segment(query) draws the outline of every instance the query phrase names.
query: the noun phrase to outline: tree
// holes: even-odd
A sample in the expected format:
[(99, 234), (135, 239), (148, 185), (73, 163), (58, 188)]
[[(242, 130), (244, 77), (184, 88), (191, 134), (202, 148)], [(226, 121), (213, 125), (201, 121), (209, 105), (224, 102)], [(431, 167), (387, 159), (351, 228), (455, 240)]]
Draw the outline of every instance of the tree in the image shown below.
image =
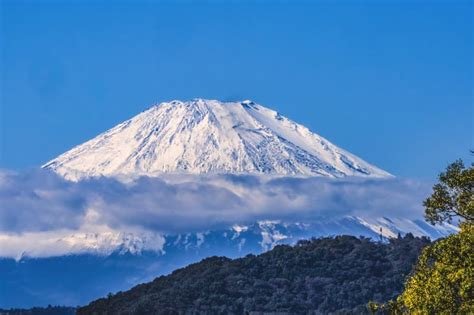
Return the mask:
[(426, 219), (432, 224), (447, 222), (451, 222), (453, 217), (459, 217), (465, 220), (460, 225), (460, 233), (445, 238), (424, 249), (417, 263), (414, 274), (410, 277), (406, 283), (404, 292), (396, 299), (399, 307), (410, 313), (421, 313), (466, 314), (474, 313), (474, 192), (474, 164), (469, 168), (465, 168), (463, 161), (459, 160), (447, 166), (447, 170), (439, 175), (439, 183), (433, 186), (433, 194), (424, 201)]
[(419, 258), (414, 273), (406, 280), (404, 292), (394, 301), (380, 305), (369, 303), (367, 308), (372, 312), (388, 314), (474, 314), (474, 183), (474, 164), (469, 168), (465, 168), (463, 161), (459, 160), (447, 166), (447, 170), (439, 175), (439, 183), (433, 186), (433, 194), (424, 201), (425, 211), (425, 218), (432, 224), (447, 222), (451, 222), (454, 216), (461, 218), (465, 221), (460, 224), (460, 232), (437, 241), (432, 245), (425, 248)]
[(459, 234), (449, 236), (424, 249), (418, 261), (414, 274), (406, 283), (404, 292), (397, 298), (397, 303), (403, 306), (409, 313), (435, 314), (474, 314), (474, 224), (467, 222), (461, 224), (461, 230)]
[(474, 220), (474, 163), (467, 169), (461, 159), (447, 166), (447, 170), (439, 175), (439, 183), (433, 186), (433, 194), (424, 201), (425, 211), (425, 219), (432, 224), (447, 222), (451, 222), (453, 217), (459, 217), (471, 222)]
[(372, 315), (376, 314), (380, 309), (381, 305), (375, 302), (371, 301), (367, 303), (367, 309), (369, 310)]

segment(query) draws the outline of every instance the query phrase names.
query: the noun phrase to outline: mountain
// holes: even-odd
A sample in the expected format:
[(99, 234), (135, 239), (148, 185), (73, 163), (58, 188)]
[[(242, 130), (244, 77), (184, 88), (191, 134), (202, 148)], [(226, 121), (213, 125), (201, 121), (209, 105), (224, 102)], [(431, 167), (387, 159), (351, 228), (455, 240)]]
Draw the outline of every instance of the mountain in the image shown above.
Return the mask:
[(423, 247), (429, 244), (429, 240), (425, 238), (415, 238), (409, 235), (393, 239), (387, 244), (373, 242), (368, 239), (349, 236), (342, 236), (301, 241), (294, 246), (281, 245), (259, 256), (251, 255), (234, 260), (224, 257), (212, 257), (173, 272), (169, 275), (159, 277), (151, 282), (139, 285), (125, 292), (119, 292), (93, 302), (87, 306), (78, 309), (77, 315), (98, 314), (275, 314), (346, 314), (361, 314), (368, 313), (365, 304), (371, 300), (385, 302), (395, 297), (401, 292), (405, 278), (409, 273)]
[[(61, 175), (48, 174), (51, 182), (45, 190), (28, 188), (35, 201), (58, 196), (72, 205), (79, 204), (78, 212), (85, 214), (80, 222), (57, 229), (30, 231), (26, 233), (9, 233), (0, 235), (0, 272), (2, 276), (0, 308), (50, 305), (81, 305), (108, 293), (126, 289), (210, 256), (223, 255), (233, 258), (262, 253), (282, 244), (294, 245), (301, 239), (339, 235), (362, 236), (385, 242), (409, 232), (416, 236), (442, 237), (456, 231), (456, 227), (448, 224), (434, 227), (424, 222), (420, 213), (397, 212), (398, 203), (412, 205), (403, 188), (399, 191), (390, 174), (369, 164), (276, 112), (250, 101), (227, 103), (211, 100), (196, 99), (188, 102), (175, 101), (156, 105), (42, 166)], [(197, 216), (186, 217), (187, 211), (213, 213), (198, 228), (163, 231), (163, 222), (171, 226), (178, 221), (204, 220)], [(212, 225), (212, 221), (221, 215), (231, 217), (225, 223)], [(357, 189), (361, 183), (371, 184), (370, 193)], [(61, 195), (63, 185), (73, 193), (72, 198)], [(353, 195), (364, 202), (351, 203)]]
[(71, 180), (77, 180), (88, 176), (144, 175), (153, 176), (165, 173), (187, 173), (196, 174), (209, 173), (262, 174), (292, 176), (321, 176), (334, 177), (355, 176), (386, 177), (391, 175), (333, 144), (301, 125), (296, 123), (274, 111), (251, 101), (235, 102), (222, 102), (214, 100), (195, 99), (187, 102), (175, 101), (162, 103), (151, 108), (76, 147), (43, 165), (43, 168), (50, 169)]
[(293, 244), (301, 239), (343, 234), (368, 237), (376, 240), (394, 238), (401, 234), (411, 233), (417, 237), (425, 236), (435, 239), (446, 236), (457, 231), (455, 226), (448, 224), (436, 226), (432, 226), (420, 219), (408, 219), (393, 217), (378, 217), (372, 218), (346, 215), (299, 222), (272, 220), (260, 221), (249, 224), (235, 224), (231, 226), (186, 233), (165, 233), (157, 231), (125, 231), (109, 229), (92, 231), (70, 230), (58, 231), (54, 233), (34, 233), (28, 239), (21, 235), (5, 235), (0, 245), (4, 245), (1, 252), (2, 256), (12, 258), (17, 261), (32, 258), (59, 257), (65, 255), (74, 255), (91, 254), (101, 256), (129, 254), (134, 255), (140, 255), (144, 253), (154, 253), (166, 259), (175, 251), (186, 253), (193, 251), (199, 254), (217, 255), (225, 249), (230, 256), (241, 255), (250, 252), (256, 253), (266, 251), (280, 244)]
[[(0, 257), (0, 273), (2, 277), (0, 300), (0, 307), (6, 308), (15, 307), (45, 306), (49, 304), (68, 305), (84, 305), (92, 300), (109, 293), (128, 289), (138, 284), (150, 281), (154, 278), (210, 256), (216, 255), (237, 258), (250, 254), (260, 254), (284, 244), (292, 245), (303, 239), (347, 234), (366, 237), (375, 240), (380, 240), (380, 227), (382, 227), (383, 243), (393, 242), (399, 231), (402, 235), (411, 230), (415, 236), (429, 235), (433, 238), (443, 237), (454, 230), (435, 228), (422, 221), (396, 221), (385, 218), (366, 220), (359, 217), (348, 216), (338, 219), (314, 222), (290, 223), (271, 221), (262, 221), (247, 225), (235, 225), (231, 227), (196, 233), (189, 233), (170, 235), (158, 233), (77, 233), (55, 239), (50, 236), (47, 243), (38, 236), (39, 240), (33, 243), (31, 251), (24, 251), (22, 256), (12, 258)], [(42, 244), (47, 244), (47, 250), (57, 253), (46, 255)]]

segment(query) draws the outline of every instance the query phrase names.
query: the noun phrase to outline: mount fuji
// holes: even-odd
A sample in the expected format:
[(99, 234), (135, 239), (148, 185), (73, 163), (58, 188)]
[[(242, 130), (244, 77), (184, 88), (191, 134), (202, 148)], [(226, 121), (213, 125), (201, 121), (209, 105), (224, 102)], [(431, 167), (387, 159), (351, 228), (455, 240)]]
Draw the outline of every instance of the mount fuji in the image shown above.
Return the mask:
[[(255, 199), (255, 204), (260, 202), (250, 187), (239, 187), (226, 179), (220, 180), (219, 175), (246, 176), (257, 176), (265, 181), (281, 178), (302, 178), (353, 179), (386, 180), (394, 178), (391, 174), (340, 148), (302, 125), (295, 122), (270, 109), (249, 100), (238, 102), (225, 102), (197, 98), (190, 101), (174, 101), (157, 104), (88, 141), (75, 147), (43, 165), (44, 169), (50, 170), (73, 182), (96, 177), (111, 177), (127, 181), (143, 176), (160, 178), (173, 185), (181, 183), (207, 182), (218, 187), (225, 186), (231, 193), (244, 199)], [(254, 249), (267, 250), (280, 243), (291, 243), (301, 238), (342, 234), (362, 235), (378, 239), (382, 237), (387, 238), (410, 232), (418, 236), (441, 237), (455, 231), (456, 227), (452, 225), (432, 227), (424, 222), (421, 215), (417, 214), (410, 218), (395, 212), (385, 213), (382, 207), (377, 216), (351, 213), (353, 204), (348, 204), (346, 209), (334, 215), (327, 212), (315, 221), (307, 220), (287, 222), (263, 217), (256, 222), (245, 222), (244, 226), (252, 226), (252, 237), (245, 237), (241, 240), (234, 236), (232, 223), (225, 231), (203, 230), (198, 233), (178, 234), (181, 241), (194, 235), (198, 243), (207, 246), (210, 239), (220, 239), (217, 243), (238, 242), (232, 246), (241, 253), (242, 242)], [(160, 253), (177, 235), (166, 235), (157, 230), (139, 234), (102, 227), (98, 231), (93, 227), (82, 233), (63, 235), (54, 242), (62, 251), (79, 253), (108, 254), (115, 252), (126, 252), (134, 254), (149, 251)], [(197, 200), (193, 200), (190, 208), (198, 210)], [(169, 212), (176, 211), (177, 204), (171, 204)], [(309, 197), (305, 195), (300, 200), (291, 202), (296, 204)], [(165, 202), (163, 198), (157, 201), (156, 207)], [(216, 253), (223, 247), (215, 245)], [(238, 225), (243, 222), (232, 222)]]
[(167, 102), (154, 106), (92, 139), (76, 147), (43, 165), (43, 168), (50, 169), (70, 180), (78, 180), (85, 177), (127, 175), (140, 175), (155, 176), (165, 173), (259, 174), (290, 176), (321, 176), (338, 178), (348, 176), (379, 177), (387, 177), (391, 175), (333, 144), (324, 138), (274, 111), (251, 101), (235, 102), (222, 102), (214, 100), (195, 99), (187, 102), (177, 101)]
[[(41, 166), (60, 175), (52, 175), (61, 184), (84, 190), (88, 201), (81, 224), (17, 234), (0, 234), (0, 274), (4, 275), (4, 289), (0, 297), (0, 307), (11, 307), (56, 304), (79, 305), (111, 292), (125, 289), (212, 255), (235, 257), (266, 251), (279, 244), (293, 244), (302, 239), (345, 234), (368, 237), (383, 241), (409, 232), (416, 236), (426, 236), (436, 239), (456, 231), (458, 227), (451, 225), (434, 227), (424, 222), (418, 208), (409, 218), (398, 209), (410, 203), (411, 190), (397, 191), (393, 176), (335, 145), (301, 125), (272, 110), (251, 101), (233, 102), (196, 99), (190, 101), (172, 101), (156, 105)], [(175, 221), (194, 221), (195, 212), (210, 213), (209, 222), (220, 215), (231, 219), (216, 227), (164, 232), (153, 225), (160, 220), (170, 225)], [(36, 189), (31, 192), (35, 201), (56, 197), (70, 200), (48, 186), (46, 190)], [(110, 184), (107, 199), (94, 189)], [(145, 194), (134, 186), (135, 179), (144, 181), (140, 189), (149, 191)], [(371, 184), (370, 190), (357, 189), (361, 183)], [(145, 212), (145, 222), (134, 219)], [(377, 212), (366, 212), (367, 208), (377, 208)], [(226, 194), (216, 195), (220, 188)]]

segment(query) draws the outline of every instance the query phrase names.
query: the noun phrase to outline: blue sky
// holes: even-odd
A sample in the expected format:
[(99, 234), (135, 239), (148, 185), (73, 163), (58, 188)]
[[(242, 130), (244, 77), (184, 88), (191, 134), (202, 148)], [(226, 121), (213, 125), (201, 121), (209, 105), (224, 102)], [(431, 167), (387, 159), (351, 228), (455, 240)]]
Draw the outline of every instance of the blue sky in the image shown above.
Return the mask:
[(224, 100), (252, 99), (306, 126), (347, 150), (396, 175), (404, 177), (432, 178), (451, 161), (459, 157), (469, 158), (468, 150), (474, 148), (473, 113), (473, 4), (469, 1), (388, 1), (238, 2), (191, 2), (112, 1), (11, 1), (1, 0), (1, 33), (0, 164), (0, 168), (19, 169), (35, 167), (141, 111), (153, 103), (175, 99), (208, 98)]

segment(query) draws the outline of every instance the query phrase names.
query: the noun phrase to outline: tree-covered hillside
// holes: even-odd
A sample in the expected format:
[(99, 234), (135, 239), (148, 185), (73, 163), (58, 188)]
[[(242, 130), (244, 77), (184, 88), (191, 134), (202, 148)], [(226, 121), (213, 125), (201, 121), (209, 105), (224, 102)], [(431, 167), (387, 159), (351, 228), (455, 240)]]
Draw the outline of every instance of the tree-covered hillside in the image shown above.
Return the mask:
[(429, 240), (425, 238), (415, 238), (409, 234), (403, 238), (393, 239), (387, 244), (374, 242), (369, 239), (349, 236), (338, 236), (334, 238), (323, 238), (300, 242), (294, 246), (281, 245), (268, 252), (257, 256), (249, 255), (243, 258), (233, 260), (223, 257), (212, 257), (178, 270), (167, 276), (162, 276), (149, 283), (137, 286), (131, 290), (100, 299), (78, 310), (78, 314), (189, 314), (198, 312), (202, 314), (244, 314), (248, 312), (284, 312), (293, 314), (322, 313), (366, 313), (366, 304), (369, 300), (384, 302), (394, 298), (402, 291), (405, 278), (410, 273), (415, 262), (423, 247), (429, 244)]

